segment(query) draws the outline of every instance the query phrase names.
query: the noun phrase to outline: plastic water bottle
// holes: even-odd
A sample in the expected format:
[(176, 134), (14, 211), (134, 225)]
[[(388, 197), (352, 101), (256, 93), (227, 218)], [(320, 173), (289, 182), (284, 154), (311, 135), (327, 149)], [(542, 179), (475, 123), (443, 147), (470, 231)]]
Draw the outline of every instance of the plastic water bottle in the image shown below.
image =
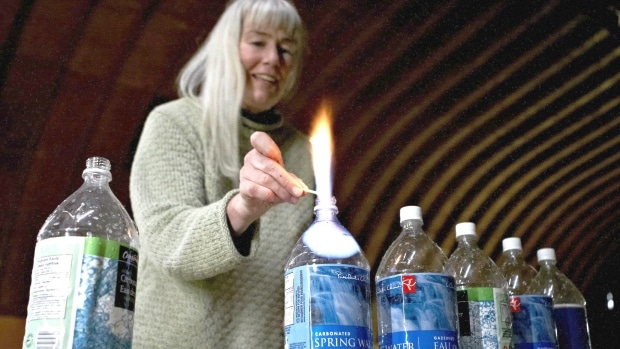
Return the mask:
[(527, 293), (540, 294), (545, 294), (553, 299), (553, 311), (557, 332), (558, 345), (560, 349), (587, 349), (591, 347), (586, 311), (586, 302), (584, 297), (575, 285), (557, 268), (555, 250), (552, 248), (545, 248), (537, 250), (537, 256), (540, 267), (538, 275), (533, 279)]
[(527, 288), (532, 280), (537, 274), (536, 269), (524, 260), (521, 241), (518, 237), (504, 238), (502, 242), (503, 250), (503, 260), (500, 267), (507, 283), (507, 291), (509, 296), (516, 295), (521, 295), (526, 293)]
[(111, 191), (109, 184), (111, 180), (110, 163), (106, 158), (92, 157), (87, 160), (82, 176), (84, 180), (83, 185), (60, 204), (47, 219), (38, 234), (32, 273), (32, 279), (23, 348), (27, 349), (44, 348), (131, 348), (139, 246), (137, 229), (124, 207)]
[(510, 348), (512, 335), (511, 318), (505, 280), (499, 268), (477, 245), (477, 237), (474, 223), (467, 222), (456, 224), (456, 236), (458, 243), (456, 250), (450, 255), (445, 267), (445, 272), (455, 278), (459, 321), (459, 344), (461, 349), (503, 349)]
[(456, 311), (456, 293), (453, 276), (444, 275), (443, 268), (447, 258), (439, 246), (429, 238), (422, 228), (423, 222), (420, 206), (407, 206), (400, 209), (400, 221), (402, 232), (389, 248), (383, 257), (376, 275), (376, 291), (379, 340), (379, 348), (435, 348), (454, 349), (458, 348), (458, 317)]
[(557, 347), (557, 342), (555, 332), (555, 326), (553, 318), (553, 302), (550, 296), (540, 294), (536, 295), (528, 294), (527, 289), (532, 280), (537, 274), (536, 270), (524, 260), (521, 241), (518, 237), (512, 237), (502, 240), (504, 258), (500, 267), (507, 282), (512, 320), (513, 338), (514, 349), (553, 349)]
[(359, 246), (351, 234), (338, 220), (336, 216), (338, 212), (334, 198), (325, 203), (325, 198), (318, 197), (314, 209), (316, 220), (303, 234), (294, 248), (286, 265), (284, 274), (285, 284), (285, 348), (373, 348), (371, 311), (370, 266)]

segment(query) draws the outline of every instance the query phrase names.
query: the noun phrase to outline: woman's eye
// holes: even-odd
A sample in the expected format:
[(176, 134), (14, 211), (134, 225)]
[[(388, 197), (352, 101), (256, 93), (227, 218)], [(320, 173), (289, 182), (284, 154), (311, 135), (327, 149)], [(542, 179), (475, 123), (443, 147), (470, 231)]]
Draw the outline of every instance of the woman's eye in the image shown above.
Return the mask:
[(251, 44), (257, 47), (261, 47), (265, 46), (265, 43), (261, 41), (253, 41), (255, 42), (251, 42)]
[(287, 54), (292, 55), (292, 54), (291, 50), (286, 47), (278, 46), (278, 53), (282, 55)]

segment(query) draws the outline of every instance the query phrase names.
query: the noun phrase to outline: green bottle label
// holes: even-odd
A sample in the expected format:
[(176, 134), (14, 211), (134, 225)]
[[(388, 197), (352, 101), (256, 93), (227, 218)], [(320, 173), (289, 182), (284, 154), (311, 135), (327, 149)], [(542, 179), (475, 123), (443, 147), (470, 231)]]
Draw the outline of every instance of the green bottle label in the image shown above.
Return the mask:
[(459, 286), (457, 288), (457, 300), (459, 320), (459, 327), (460, 347), (467, 349), (503, 349), (510, 348), (512, 336), (511, 317), (508, 296), (501, 288), (479, 287), (470, 288)]
[(38, 348), (47, 345), (54, 348), (131, 348), (131, 343), (137, 274), (138, 251), (124, 244), (95, 237), (57, 237), (40, 241), (36, 246), (24, 343), (23, 348)]

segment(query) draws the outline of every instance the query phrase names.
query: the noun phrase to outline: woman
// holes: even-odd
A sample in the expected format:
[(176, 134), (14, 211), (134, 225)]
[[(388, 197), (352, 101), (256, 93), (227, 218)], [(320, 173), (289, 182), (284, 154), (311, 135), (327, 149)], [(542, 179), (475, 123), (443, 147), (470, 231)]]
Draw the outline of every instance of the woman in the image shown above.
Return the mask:
[(305, 183), (313, 183), (309, 143), (305, 136), (283, 123), (280, 114), (273, 107), (292, 92), (299, 75), (305, 44), (305, 31), (296, 9), (287, 0), (238, 0), (230, 3), (204, 44), (181, 72), (178, 83), (181, 98), (156, 108), (147, 119), (133, 163), (130, 184), (131, 202), (141, 241), (133, 341), (133, 348), (208, 348), (283, 347), (283, 266), (300, 234), (312, 221), (313, 197), (304, 196)]

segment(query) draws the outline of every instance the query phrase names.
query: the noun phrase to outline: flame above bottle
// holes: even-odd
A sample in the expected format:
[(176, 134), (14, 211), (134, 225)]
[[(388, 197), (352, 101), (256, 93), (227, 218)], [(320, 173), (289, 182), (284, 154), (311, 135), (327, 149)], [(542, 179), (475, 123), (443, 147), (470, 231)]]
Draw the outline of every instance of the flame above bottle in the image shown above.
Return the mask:
[(332, 172), (333, 146), (333, 139), (331, 130), (332, 114), (331, 108), (327, 102), (323, 102), (313, 124), (310, 140), (312, 147), (312, 159), (318, 197), (322, 200), (329, 201), (332, 196)]

